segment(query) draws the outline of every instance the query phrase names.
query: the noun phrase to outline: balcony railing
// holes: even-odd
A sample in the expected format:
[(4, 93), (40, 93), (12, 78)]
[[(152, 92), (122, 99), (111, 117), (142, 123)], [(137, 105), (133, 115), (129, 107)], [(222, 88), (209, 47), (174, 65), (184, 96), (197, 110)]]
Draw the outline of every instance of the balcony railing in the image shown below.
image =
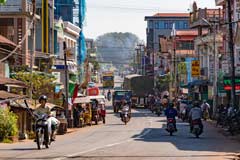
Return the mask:
[[(28, 13), (32, 12), (33, 6), (32, 8), (32, 3), (26, 0), (8, 0), (6, 4), (4, 5), (0, 5), (0, 13), (13, 13), (30, 12)], [(26, 1), (26, 5), (25, 6), (21, 5), (23, 4), (22, 1)]]

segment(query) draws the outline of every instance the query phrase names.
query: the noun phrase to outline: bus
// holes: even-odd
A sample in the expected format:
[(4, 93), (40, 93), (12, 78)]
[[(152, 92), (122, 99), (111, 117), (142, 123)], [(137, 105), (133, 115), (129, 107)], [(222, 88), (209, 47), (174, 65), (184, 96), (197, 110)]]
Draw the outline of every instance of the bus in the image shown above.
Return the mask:
[(110, 88), (108, 89), (112, 88), (110, 89), (114, 88), (114, 72), (110, 71), (106, 72), (103, 72), (102, 75), (102, 80), (103, 88)]

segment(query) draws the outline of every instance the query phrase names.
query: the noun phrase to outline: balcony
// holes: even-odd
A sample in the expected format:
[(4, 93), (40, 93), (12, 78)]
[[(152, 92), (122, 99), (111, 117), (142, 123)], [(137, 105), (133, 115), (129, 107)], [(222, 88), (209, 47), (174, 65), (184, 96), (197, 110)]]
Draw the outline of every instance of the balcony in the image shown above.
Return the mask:
[(208, 8), (202, 9), (201, 8), (199, 9), (194, 11), (190, 13), (190, 28), (199, 28), (197, 27), (208, 28), (209, 26), (210, 25), (203, 20), (204, 19), (205, 19), (211, 23), (212, 22), (221, 22), (219, 21), (223, 20), (223, 14), (221, 9), (206, 9)]
[[(11, 1), (7, 1), (5, 5), (0, 5), (0, 14), (6, 13), (7, 14), (25, 13), (31, 13), (33, 8), (32, 5), (33, 4), (29, 1), (25, 0), (16, 0), (18, 1), (14, 1), (14, 3)], [(26, 3), (23, 3), (24, 2)]]

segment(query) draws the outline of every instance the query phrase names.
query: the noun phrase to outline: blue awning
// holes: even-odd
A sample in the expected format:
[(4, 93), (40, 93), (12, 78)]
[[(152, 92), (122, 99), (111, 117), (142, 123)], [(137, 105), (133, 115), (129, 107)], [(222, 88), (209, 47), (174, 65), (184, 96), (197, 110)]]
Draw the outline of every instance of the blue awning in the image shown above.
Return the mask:
[(209, 84), (209, 81), (207, 80), (194, 80), (193, 82), (189, 82), (188, 85), (188, 87), (194, 86), (207, 85)]

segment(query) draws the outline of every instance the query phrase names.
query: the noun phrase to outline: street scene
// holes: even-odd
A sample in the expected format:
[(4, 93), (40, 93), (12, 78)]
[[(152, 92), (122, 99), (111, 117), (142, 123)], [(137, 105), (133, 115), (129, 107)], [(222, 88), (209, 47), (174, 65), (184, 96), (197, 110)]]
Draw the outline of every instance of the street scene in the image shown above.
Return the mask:
[(58, 160), (78, 159), (87, 160), (240, 160), (240, 53), (240, 0), (171, 0), (167, 1), (145, 0), (120, 0), (116, 1), (106, 0), (0, 0), (0, 160), (39, 160), (43, 159)]

